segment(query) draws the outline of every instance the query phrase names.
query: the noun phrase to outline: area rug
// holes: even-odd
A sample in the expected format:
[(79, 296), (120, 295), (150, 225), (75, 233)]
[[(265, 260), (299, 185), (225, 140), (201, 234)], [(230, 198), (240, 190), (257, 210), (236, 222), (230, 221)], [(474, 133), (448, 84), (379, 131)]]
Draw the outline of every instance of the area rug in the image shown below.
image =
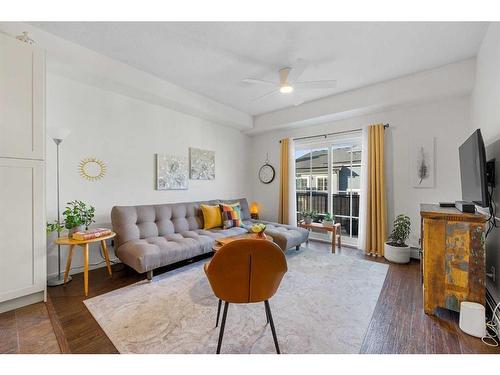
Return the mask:
[[(388, 265), (303, 247), (299, 252), (289, 251), (287, 257), (289, 271), (285, 276), (277, 293), (270, 301), (271, 308), (282, 353), (358, 353), (360, 349), (388, 270)], [(215, 326), (218, 299), (214, 296), (203, 270), (204, 260), (180, 269), (155, 277), (152, 282), (144, 281), (83, 301), (93, 316), (120, 353), (215, 353), (219, 330)], [(229, 304), (226, 326), (221, 353), (275, 353), (270, 326), (266, 324), (266, 317), (263, 303), (246, 305)]]

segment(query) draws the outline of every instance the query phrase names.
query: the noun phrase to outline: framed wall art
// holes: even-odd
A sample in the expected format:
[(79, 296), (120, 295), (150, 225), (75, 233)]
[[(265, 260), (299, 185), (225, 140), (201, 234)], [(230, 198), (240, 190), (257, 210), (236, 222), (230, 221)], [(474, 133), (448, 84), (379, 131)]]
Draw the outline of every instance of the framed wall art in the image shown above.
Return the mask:
[(165, 154), (156, 154), (157, 177), (156, 184), (156, 190), (183, 190), (188, 189), (188, 162), (187, 157)]

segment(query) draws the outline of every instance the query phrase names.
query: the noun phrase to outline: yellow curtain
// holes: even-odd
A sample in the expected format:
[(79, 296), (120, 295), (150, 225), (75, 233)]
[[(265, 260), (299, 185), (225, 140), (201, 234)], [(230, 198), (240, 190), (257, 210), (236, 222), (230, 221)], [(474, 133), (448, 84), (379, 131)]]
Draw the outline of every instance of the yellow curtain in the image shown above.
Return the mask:
[(289, 139), (281, 139), (280, 162), (280, 176), (279, 199), (279, 209), (278, 222), (284, 224), (288, 224), (289, 216), (289, 154)]
[(384, 163), (384, 124), (369, 126), (368, 133), (368, 166), (367, 214), (366, 227), (366, 253), (378, 256), (384, 256), (384, 244), (386, 240), (386, 209)]

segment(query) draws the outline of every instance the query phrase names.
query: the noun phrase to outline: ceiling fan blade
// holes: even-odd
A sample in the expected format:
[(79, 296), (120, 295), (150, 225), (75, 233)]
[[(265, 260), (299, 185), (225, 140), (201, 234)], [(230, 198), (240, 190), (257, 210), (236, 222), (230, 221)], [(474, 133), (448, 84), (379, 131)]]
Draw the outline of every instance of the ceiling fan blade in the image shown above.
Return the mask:
[(306, 69), (308, 65), (308, 61), (307, 61), (303, 59), (298, 59), (294, 65), (292, 67), (290, 72), (288, 76), (288, 80), (290, 83), (294, 83), (303, 73)]
[(320, 81), (309, 81), (295, 82), (294, 85), (295, 87), (302, 88), (317, 89), (334, 88), (338, 85), (336, 80), (322, 80)]
[(275, 89), (262, 95), (256, 98), (255, 98), (252, 100), (253, 102), (258, 101), (269, 96), (278, 92), (279, 90), (277, 89)]
[(246, 78), (241, 81), (241, 82), (251, 84), (259, 84), (271, 86), (275, 86), (279, 85), (275, 82), (251, 78)]

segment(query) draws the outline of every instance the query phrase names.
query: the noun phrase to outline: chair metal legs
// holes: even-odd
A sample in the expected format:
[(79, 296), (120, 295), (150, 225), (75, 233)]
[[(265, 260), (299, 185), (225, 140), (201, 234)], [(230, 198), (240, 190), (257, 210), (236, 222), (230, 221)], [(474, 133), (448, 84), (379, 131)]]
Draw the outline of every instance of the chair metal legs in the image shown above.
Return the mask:
[(265, 303), (265, 306), (271, 328), (272, 333), (276, 350), (277, 354), (280, 354), (280, 351), (278, 342), (275, 328), (269, 303), (269, 301), (267, 300), (263, 303)]
[[(268, 299), (264, 302), (267, 322), (270, 324), (274, 342), (277, 354), (281, 354), (278, 342), (275, 328), (270, 307)], [(220, 354), (221, 347), (223, 338), (227, 314), (229, 303), (224, 300), (224, 307), (221, 324), (218, 341), (217, 350), (216, 354)], [(218, 326), (220, 312), (222, 300), (219, 299), (218, 308), (216, 327)]]
[(224, 303), (224, 307), (222, 319), (219, 336), (217, 350), (216, 354), (220, 354), (220, 351), (223, 337), (226, 320), (229, 303), (225, 301)]
[(220, 299), (219, 298), (218, 304), (218, 308), (216, 322), (216, 326), (214, 327), (218, 327), (218, 325), (220, 314), (222, 300)]
[(265, 308), (266, 318), (266, 325), (269, 324), (269, 315), (267, 309), (268, 308)]

